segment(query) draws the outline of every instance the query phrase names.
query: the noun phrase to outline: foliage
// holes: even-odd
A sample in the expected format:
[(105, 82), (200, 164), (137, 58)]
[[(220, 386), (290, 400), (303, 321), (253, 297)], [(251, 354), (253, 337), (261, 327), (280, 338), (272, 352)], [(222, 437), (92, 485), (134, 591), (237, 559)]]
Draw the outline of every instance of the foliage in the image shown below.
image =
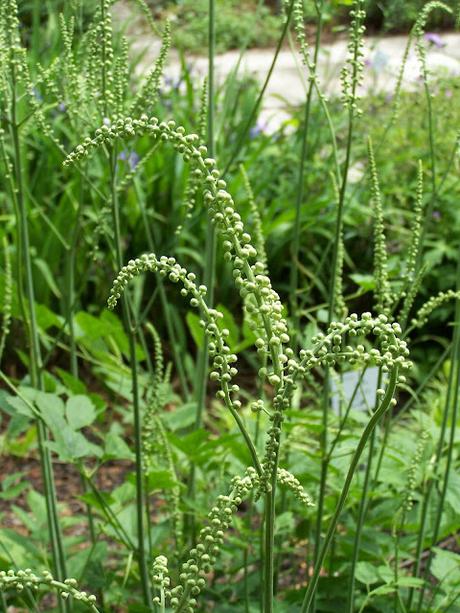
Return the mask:
[[(242, 47), (267, 47), (277, 39), (280, 26), (280, 18), (262, 3), (255, 0), (218, 0), (216, 4), (216, 33), (217, 51), (225, 51), (229, 49), (238, 49)], [(208, 0), (185, 0), (177, 5), (172, 12), (166, 12), (167, 17), (174, 20), (174, 43), (178, 48), (194, 53), (201, 53), (206, 49), (208, 42)]]

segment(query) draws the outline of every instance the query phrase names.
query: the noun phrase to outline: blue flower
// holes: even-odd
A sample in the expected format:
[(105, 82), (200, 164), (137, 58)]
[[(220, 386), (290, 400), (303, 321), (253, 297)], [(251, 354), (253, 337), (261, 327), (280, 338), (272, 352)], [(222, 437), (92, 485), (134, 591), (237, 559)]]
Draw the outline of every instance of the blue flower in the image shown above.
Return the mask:
[(118, 156), (118, 159), (127, 162), (129, 166), (131, 171), (134, 171), (138, 164), (140, 160), (140, 156), (134, 151), (132, 151), (122, 150)]
[(446, 43), (444, 42), (439, 34), (431, 32), (427, 32), (425, 35), (425, 39), (439, 49), (445, 47)]

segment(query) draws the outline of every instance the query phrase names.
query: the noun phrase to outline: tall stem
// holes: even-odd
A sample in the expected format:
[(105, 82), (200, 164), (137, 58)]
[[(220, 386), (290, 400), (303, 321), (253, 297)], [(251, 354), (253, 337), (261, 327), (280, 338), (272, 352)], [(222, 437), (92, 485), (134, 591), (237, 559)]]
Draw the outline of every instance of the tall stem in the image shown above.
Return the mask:
[[(352, 144), (356, 111), (356, 96), (359, 74), (360, 35), (359, 30), (361, 24), (358, 20), (355, 36), (353, 55), (351, 62), (352, 67), (350, 100), (348, 102), (348, 128), (345, 160), (339, 194), (335, 230), (330, 284), (328, 301), (329, 305), (328, 314), (328, 322), (331, 323), (335, 313), (338, 257), (342, 231), (344, 206), (351, 158)], [(321, 542), (321, 533), (328, 468), (329, 464), (328, 457), (328, 421), (330, 398), (330, 374), (328, 368), (325, 374), (322, 414), (322, 429), (320, 442), (321, 468), (317, 515), (315, 531), (315, 547), (314, 562), (316, 568)]]
[[(27, 301), (28, 330), (30, 350), (30, 377), (32, 386), (40, 391), (43, 387), (41, 351), (36, 317), (34, 288), (27, 211), (24, 195), (23, 180), (19, 134), (19, 125), (17, 116), (16, 67), (12, 63), (11, 70), (12, 84), (11, 127), (14, 159), (13, 164), (16, 186), (15, 198), (17, 203), (18, 223), (25, 275), (25, 293)], [(58, 517), (56, 493), (54, 483), (54, 477), (50, 453), (46, 446), (47, 436), (46, 428), (41, 420), (37, 419), (36, 424), (42, 474), (47, 514), (47, 524), (53, 557), (54, 573), (59, 580), (64, 579), (66, 575), (66, 568), (64, 551)], [(60, 609), (64, 611), (68, 609), (67, 603), (60, 602)], [(18, 278), (18, 285), (22, 285), (22, 280)]]
[[(313, 78), (310, 82), (305, 105), (304, 122), (301, 139), (301, 150), (296, 195), (296, 212), (291, 254), (290, 289), (291, 316), (293, 320), (293, 330), (299, 331), (298, 302), (297, 296), (298, 288), (298, 266), (300, 246), (301, 213), (304, 191), (304, 186), (305, 164), (307, 156), (310, 121), (313, 93), (315, 89), (315, 81)], [(315, 42), (314, 59), (314, 64), (316, 67), (320, 47), (323, 17), (322, 10), (319, 10)], [(295, 349), (298, 345), (297, 334), (294, 338)]]
[[(145, 504), (142, 452), (142, 420), (140, 406), (137, 363), (136, 358), (136, 334), (131, 315), (129, 301), (125, 293), (122, 297), (122, 313), (125, 330), (128, 336), (131, 375), (132, 383), (134, 427), (136, 476), (136, 509), (138, 540), (138, 559), (144, 603), (148, 609), (152, 611), (152, 602), (145, 546), (144, 508)], [(121, 242), (120, 217), (118, 195), (116, 184), (116, 152), (113, 148), (110, 153), (111, 181), (111, 204), (117, 271), (123, 267), (123, 256)]]
[[(451, 420), (450, 433), (447, 450), (447, 459), (442, 484), (442, 488), (438, 500), (429, 555), (425, 567), (424, 574), (425, 582), (420, 591), (417, 609), (417, 613), (421, 612), (423, 604), (423, 599), (427, 581), (433, 557), (433, 548), (438, 541), (453, 458), (458, 411), (460, 376), (460, 301), (457, 301), (456, 306), (455, 323), (448, 391), (446, 400), (445, 411), (436, 458), (439, 462), (441, 458), (444, 439), (449, 414), (451, 408)], [(426, 520), (426, 512), (429, 506), (428, 497), (431, 493), (434, 484), (432, 480), (427, 496), (426, 510), (423, 519), (424, 525)], [(457, 267), (457, 290), (460, 290), (460, 256)], [(418, 548), (423, 541), (419, 537)], [(419, 555), (417, 561), (419, 567)]]
[[(214, 131), (215, 99), (214, 72), (215, 38), (215, 13), (216, 7), (215, 0), (209, 0), (208, 45), (208, 93), (207, 116), (207, 144), (209, 157), (213, 158), (215, 154)], [(207, 289), (207, 303), (208, 307), (213, 307), (216, 257), (216, 233), (215, 228), (208, 213), (207, 222), (203, 281)], [(195, 420), (195, 429), (201, 428), (203, 420), (203, 415), (207, 389), (208, 369), (208, 341), (205, 335), (198, 357), (197, 366), (197, 384), (195, 390), (196, 409)], [(193, 499), (195, 494), (195, 465), (192, 464), (190, 473), (188, 493)], [(192, 538), (194, 541), (194, 522), (192, 517)]]
[(391, 374), (387, 389), (380, 405), (373, 414), (362, 434), (352, 458), (342, 491), (333, 516), (331, 520), (323, 543), (321, 549), (316, 558), (313, 574), (311, 578), (301, 607), (300, 613), (311, 613), (321, 569), (325, 559), (341, 513), (348, 495), (349, 489), (363, 451), (370, 437), (381, 418), (386, 412), (390, 406), (395, 392), (398, 372), (395, 368)]

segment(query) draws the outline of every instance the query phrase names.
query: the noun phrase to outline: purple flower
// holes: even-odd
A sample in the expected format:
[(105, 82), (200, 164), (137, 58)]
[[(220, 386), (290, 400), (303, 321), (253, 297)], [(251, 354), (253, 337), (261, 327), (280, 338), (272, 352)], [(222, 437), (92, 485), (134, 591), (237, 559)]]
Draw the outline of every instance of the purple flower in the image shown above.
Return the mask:
[(442, 39), (439, 34), (432, 32), (427, 32), (424, 37), (426, 41), (427, 41), (439, 49), (445, 47), (446, 44)]
[(451, 89), (447, 89), (445, 92), (445, 97), (449, 99), (452, 98), (453, 94), (452, 90)]
[(266, 132), (267, 124), (265, 123), (257, 123), (252, 127), (250, 128), (249, 135), (250, 138), (253, 139), (262, 134)]
[(432, 218), (437, 221), (440, 221), (441, 219), (441, 215), (440, 211), (436, 210), (432, 212)]
[(140, 160), (140, 156), (134, 151), (132, 151), (122, 150), (118, 156), (118, 160), (119, 159), (128, 163), (131, 171), (134, 171), (138, 164)]
[(164, 78), (164, 82), (166, 87), (170, 90), (178, 91), (183, 81), (182, 77), (179, 77), (177, 80), (165, 74)]
[(64, 102), (60, 102), (58, 105), (58, 109), (61, 113), (65, 113), (67, 109), (67, 108)]
[(33, 93), (34, 98), (39, 102), (41, 102), (43, 101), (43, 97), (39, 91), (35, 86), (32, 91)]

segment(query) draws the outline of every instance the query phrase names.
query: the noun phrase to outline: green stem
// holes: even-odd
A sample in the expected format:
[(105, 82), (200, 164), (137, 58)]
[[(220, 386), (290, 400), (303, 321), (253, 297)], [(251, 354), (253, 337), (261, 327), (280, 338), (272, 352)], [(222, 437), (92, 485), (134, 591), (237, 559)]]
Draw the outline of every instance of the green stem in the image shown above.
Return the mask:
[[(208, 77), (207, 144), (209, 156), (213, 159), (215, 150), (214, 133), (215, 90), (214, 75), (215, 37), (215, 18), (216, 4), (215, 0), (209, 0), (208, 39)], [(216, 231), (208, 212), (207, 217), (205, 250), (203, 282), (207, 289), (207, 303), (208, 307), (213, 307), (216, 258)], [(195, 429), (197, 430), (202, 427), (204, 407), (206, 398), (208, 374), (208, 341), (206, 336), (203, 340), (203, 345), (199, 352), (197, 363), (197, 382), (195, 390), (196, 411), (195, 418)], [(196, 468), (194, 463), (192, 463), (189, 476), (188, 493), (191, 499), (195, 498), (195, 475)], [(191, 524), (192, 542), (195, 540), (194, 516), (191, 516)]]
[[(335, 314), (337, 271), (339, 248), (343, 223), (343, 213), (350, 166), (355, 114), (354, 104), (350, 102), (349, 105), (346, 153), (339, 195), (333, 249), (331, 280), (329, 288), (329, 297), (328, 322), (331, 323)], [(328, 422), (330, 398), (330, 380), (329, 369), (327, 369), (325, 375), (323, 400), (322, 405), (322, 429), (320, 442), (321, 464), (320, 484), (319, 488), (317, 516), (315, 534), (315, 547), (314, 562), (316, 567), (318, 554), (321, 543), (321, 533), (328, 468), (327, 450), (328, 444)], [(354, 48), (352, 64), (353, 68), (351, 97), (354, 102), (356, 95), (359, 45), (356, 41)]]
[[(25, 271), (25, 293), (27, 298), (29, 343), (30, 347), (30, 376), (32, 386), (39, 390), (43, 388), (41, 354), (39, 336), (35, 308), (34, 288), (27, 211), (24, 196), (17, 111), (16, 88), (16, 69), (13, 64), (11, 68), (12, 84), (11, 125), (14, 161), (13, 165), (16, 183), (16, 196), (21, 249)], [(47, 513), (47, 520), (49, 536), (53, 555), (54, 571), (57, 578), (62, 580), (66, 575), (65, 557), (58, 518), (56, 494), (54, 484), (54, 478), (50, 453), (46, 446), (47, 436), (46, 428), (41, 420), (36, 420), (36, 426)], [(68, 610), (67, 603), (60, 603), (60, 609), (64, 611)], [(20, 277), (17, 285), (21, 285)]]
[[(155, 275), (167, 331), (170, 341), (174, 360), (179, 378), (181, 389), (184, 399), (188, 398), (190, 394), (182, 358), (181, 353), (181, 349), (177, 337), (171, 315), (171, 306), (169, 305), (162, 277), (157, 272)], [(156, 253), (155, 241), (152, 233), (144, 204), (137, 182), (133, 181), (140, 208), (146, 235), (149, 250)]]
[[(375, 444), (375, 430), (371, 434), (363, 486), (361, 492), (361, 496), (356, 529), (353, 547), (353, 552), (349, 576), (348, 599), (348, 613), (353, 613), (354, 609), (355, 570), (359, 557), (362, 531), (367, 510), (368, 504), (368, 495), (369, 485), (371, 481), (371, 470)], [(380, 368), (378, 377), (377, 388), (380, 388), (382, 379), (382, 372)]]
[(294, 0), (291, 0), (288, 10), (284, 26), (275, 51), (272, 62), (263, 85), (260, 91), (257, 99), (249, 115), (246, 123), (236, 144), (231, 156), (224, 169), (223, 176), (227, 175), (227, 174), (240, 152), (246, 139), (248, 133), (253, 123), (258, 111), (275, 67), (276, 63), (278, 57), (287, 34), (290, 22), (294, 4)]
[[(427, 521), (435, 479), (433, 478), (428, 481), (423, 499), (420, 519), (419, 523), (415, 556), (415, 562), (412, 573), (413, 577), (418, 577), (420, 572), (422, 560), (422, 555), (425, 542)], [(440, 432), (433, 463), (433, 470), (435, 475), (441, 460), (448, 420), (451, 398), (454, 368), (452, 363), (449, 375), (449, 381)], [(414, 594), (414, 588), (410, 588), (407, 603), (407, 608), (411, 610)], [(454, 348), (452, 345), (451, 355), (453, 361), (454, 352)]]
[(348, 495), (352, 480), (354, 475), (363, 451), (371, 435), (381, 418), (386, 412), (390, 406), (396, 388), (397, 376), (398, 372), (396, 368), (392, 371), (386, 392), (381, 403), (372, 416), (362, 434), (353, 456), (335, 512), (330, 522), (329, 527), (320, 551), (316, 560), (312, 577), (310, 581), (299, 613), (310, 613), (314, 599), (321, 569), (328, 551), (329, 546), (334, 533), (341, 513)]
[[(301, 150), (296, 195), (296, 201), (294, 229), (291, 254), (290, 289), (291, 316), (293, 320), (293, 330), (300, 331), (299, 323), (297, 294), (298, 290), (298, 267), (300, 244), (301, 212), (304, 192), (305, 163), (307, 156), (309, 131), (312, 101), (316, 82), (312, 78), (309, 85), (305, 106), (304, 121), (301, 139)], [(314, 52), (314, 64), (316, 67), (320, 47), (322, 28), (322, 11), (319, 9)], [(298, 335), (294, 336), (294, 351), (298, 346)]]
[[(136, 333), (131, 316), (129, 301), (125, 293), (122, 298), (122, 313), (125, 330), (128, 336), (133, 400), (134, 434), (135, 444), (136, 488), (136, 507), (138, 542), (138, 559), (144, 603), (148, 609), (152, 611), (152, 602), (147, 561), (147, 555), (145, 549), (145, 538), (144, 515), (145, 498), (142, 453), (142, 421), (139, 396), (138, 375), (136, 356)], [(111, 175), (111, 204), (116, 260), (116, 267), (119, 271), (123, 265), (123, 257), (121, 243), (120, 214), (116, 181), (116, 151), (112, 148), (110, 157)]]
[[(420, 591), (417, 609), (417, 613), (419, 613), (422, 609), (424, 593), (425, 591), (433, 557), (433, 548), (438, 541), (444, 509), (449, 480), (453, 459), (457, 421), (459, 398), (460, 372), (460, 301), (457, 301), (451, 366), (449, 377), (449, 384), (445, 410), (445, 421), (443, 420), (441, 435), (443, 439), (447, 423), (447, 417), (450, 407), (450, 399), (453, 395), (450, 433), (447, 450), (447, 458), (442, 487), (438, 500), (434, 526), (429, 556), (425, 566), (424, 573), (425, 582)], [(443, 441), (440, 437), (438, 448), (438, 460), (441, 460)], [(457, 273), (457, 290), (460, 289), (460, 257), (459, 259)]]

